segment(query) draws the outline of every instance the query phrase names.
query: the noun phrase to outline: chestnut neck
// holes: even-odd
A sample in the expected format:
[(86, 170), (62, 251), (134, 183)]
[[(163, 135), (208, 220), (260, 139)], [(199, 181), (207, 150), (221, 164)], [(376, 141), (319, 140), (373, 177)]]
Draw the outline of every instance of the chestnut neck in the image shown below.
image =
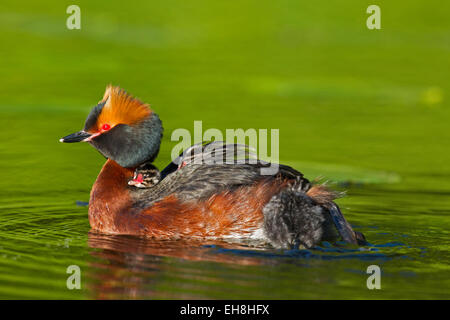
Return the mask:
[(132, 203), (128, 188), (128, 181), (133, 175), (134, 169), (130, 168), (125, 168), (121, 166), (115, 161), (108, 159), (99, 174), (91, 190), (89, 205), (89, 220), (92, 228), (99, 231), (106, 230), (114, 230), (118, 232), (120, 231), (115, 229), (119, 227), (116, 222), (119, 216), (127, 213)]

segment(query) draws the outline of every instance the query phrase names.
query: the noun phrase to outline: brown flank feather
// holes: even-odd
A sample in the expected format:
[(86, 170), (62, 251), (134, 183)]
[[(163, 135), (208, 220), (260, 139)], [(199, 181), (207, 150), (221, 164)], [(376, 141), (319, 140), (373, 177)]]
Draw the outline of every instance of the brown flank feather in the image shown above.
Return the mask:
[(307, 195), (314, 199), (318, 204), (326, 205), (326, 204), (331, 202), (337, 198), (342, 197), (343, 193), (329, 189), (326, 185), (322, 184), (312, 186), (307, 192)]

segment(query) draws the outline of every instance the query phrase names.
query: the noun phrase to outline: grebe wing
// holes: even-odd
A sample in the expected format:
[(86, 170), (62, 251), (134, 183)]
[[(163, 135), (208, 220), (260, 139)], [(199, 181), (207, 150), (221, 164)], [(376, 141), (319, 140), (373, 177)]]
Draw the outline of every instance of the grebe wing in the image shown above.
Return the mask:
[[(185, 150), (175, 159), (161, 171), (161, 177), (163, 178), (183, 167), (189, 164), (247, 164), (254, 165), (258, 168), (267, 167), (271, 165), (270, 163), (257, 158), (256, 151), (255, 149), (243, 144), (228, 144), (223, 141), (204, 141), (204, 142), (192, 145), (192, 146)], [(288, 178), (295, 179), (299, 177), (303, 177), (303, 174), (296, 170), (286, 165), (278, 165), (279, 171), (274, 174), (281, 174), (283, 177)]]
[(159, 198), (172, 194), (176, 195), (180, 200), (199, 200), (206, 199), (217, 193), (231, 191), (243, 186), (250, 186), (260, 181), (266, 180), (269, 181), (277, 178), (291, 180), (291, 185), (298, 191), (306, 192), (310, 185), (308, 180), (301, 175), (294, 176), (295, 172), (286, 166), (280, 166), (279, 172), (272, 175), (261, 175), (261, 169), (270, 165), (266, 163), (246, 164), (198, 164), (192, 163), (181, 168), (171, 173), (157, 185), (153, 188), (147, 190), (152, 193), (151, 199)]
[(222, 141), (203, 141), (203, 142), (195, 144), (185, 150), (175, 159), (161, 172), (162, 178), (163, 178), (184, 166), (188, 164), (221, 164), (225, 163), (229, 164), (242, 163), (248, 163), (251, 159), (256, 160), (256, 155), (253, 149), (246, 145), (240, 144), (228, 144)]

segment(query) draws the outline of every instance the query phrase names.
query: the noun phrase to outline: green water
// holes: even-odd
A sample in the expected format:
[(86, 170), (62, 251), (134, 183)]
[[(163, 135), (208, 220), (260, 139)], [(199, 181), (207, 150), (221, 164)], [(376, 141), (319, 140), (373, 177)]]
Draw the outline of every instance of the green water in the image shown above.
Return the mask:
[[(450, 162), (449, 139), (450, 4), (439, 1), (378, 1), (382, 14), (382, 30), (370, 31), (365, 27), (367, 1), (173, 1), (137, 1), (125, 8), (119, 1), (80, 1), (83, 29), (70, 31), (65, 28), (66, 8), (71, 2), (42, 2), (0, 3), (0, 298), (78, 299), (83, 298), (257, 298), (283, 299), (336, 298), (449, 299)], [(171, 132), (178, 127), (193, 130), (193, 120), (202, 120), (204, 131), (208, 128), (280, 128), (280, 159), (313, 178), (319, 176), (333, 182), (336, 188), (347, 191), (347, 197), (338, 200), (348, 220), (369, 239), (370, 245), (361, 250), (321, 246), (312, 250), (286, 251), (253, 248), (235, 244), (142, 241), (138, 239), (90, 234), (86, 207), (77, 206), (75, 201), (88, 201), (90, 188), (105, 159), (87, 144), (61, 145), (57, 139), (82, 128), (87, 112), (100, 100), (107, 83), (118, 84), (152, 105), (163, 121), (166, 132), (157, 165), (161, 168), (170, 160)], [(71, 264), (81, 267), (81, 290), (66, 289), (67, 269)], [(367, 290), (367, 266), (378, 265), (381, 269), (381, 290)]]

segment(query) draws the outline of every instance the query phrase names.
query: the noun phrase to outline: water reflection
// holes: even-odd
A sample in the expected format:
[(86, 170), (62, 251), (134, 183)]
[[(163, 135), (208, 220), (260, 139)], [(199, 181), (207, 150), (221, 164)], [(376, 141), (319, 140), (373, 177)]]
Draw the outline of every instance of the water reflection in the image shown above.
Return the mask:
[[(178, 274), (179, 277), (197, 281), (212, 281), (211, 277), (205, 277), (201, 269), (193, 269), (183, 263), (197, 261), (231, 264), (229, 265), (254, 266), (260, 265), (264, 262), (261, 258), (253, 257), (234, 256), (226, 253), (221, 253), (210, 249), (218, 247), (231, 250), (245, 250), (245, 246), (223, 242), (174, 241), (159, 241), (129, 236), (104, 235), (90, 232), (88, 236), (88, 245), (92, 249), (90, 253), (94, 258), (90, 264), (89, 284), (90, 290), (96, 299), (126, 298), (136, 299), (143, 298), (161, 297), (160, 286), (163, 278), (170, 277), (172, 273), (176, 273), (177, 266), (182, 265), (181, 270), (184, 274)], [(189, 299), (196, 298), (195, 294), (183, 294), (177, 293), (176, 297)], [(175, 264), (173, 259), (177, 260)]]
[[(171, 241), (167, 240), (154, 240), (130, 236), (116, 235), (107, 235), (90, 232), (88, 235), (88, 244), (90, 248), (101, 249), (100, 251), (93, 251), (92, 254), (97, 256), (110, 258), (116, 261), (115, 257), (145, 256), (160, 257), (158, 258), (166, 257), (179, 258), (192, 261), (207, 261), (245, 265), (259, 265), (261, 260), (253, 257), (231, 256), (225, 253), (227, 252), (219, 253), (208, 249), (213, 248), (219, 248), (233, 250), (247, 250), (251, 247), (242, 244), (219, 241), (193, 241), (175, 240)], [(252, 246), (252, 250), (264, 250), (264, 247), (260, 247)], [(119, 262), (128, 262), (121, 258)]]
[[(393, 257), (380, 252), (380, 245), (360, 248), (348, 246), (341, 244), (333, 245), (325, 243), (310, 250), (280, 250), (248, 244), (213, 241), (204, 242), (194, 241), (159, 241), (129, 236), (119, 236), (105, 235), (91, 232), (88, 236), (88, 244), (91, 249), (90, 254), (93, 258), (90, 263), (88, 280), (89, 292), (97, 299), (126, 298), (136, 299), (145, 298), (182, 298), (189, 299), (204, 298), (195, 294), (195, 289), (204, 286), (222, 286), (226, 283), (251, 288), (261, 281), (250, 278), (247, 274), (251, 274), (249, 267), (271, 268), (290, 265), (296, 268), (307, 268), (318, 263), (333, 260), (386, 261)], [(306, 273), (303, 269), (298, 269), (299, 273)], [(220, 269), (220, 276), (214, 272)], [(240, 275), (236, 280), (235, 273)]]

